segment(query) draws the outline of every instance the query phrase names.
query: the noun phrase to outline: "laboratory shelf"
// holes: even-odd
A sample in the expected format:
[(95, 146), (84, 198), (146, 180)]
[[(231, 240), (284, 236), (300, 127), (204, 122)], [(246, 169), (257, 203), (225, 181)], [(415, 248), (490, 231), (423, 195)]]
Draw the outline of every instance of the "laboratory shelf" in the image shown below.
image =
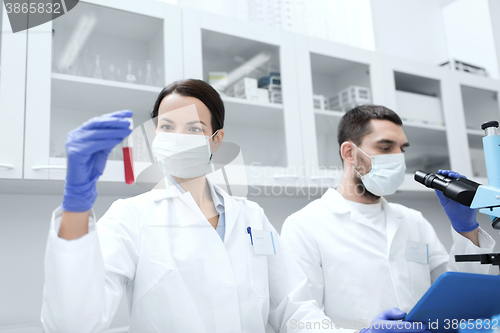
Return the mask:
[(422, 95), (433, 96), (440, 96), (441, 93), (440, 88), (440, 81), (436, 79), (423, 76), (415, 75), (400, 71), (394, 71), (394, 77), (396, 88), (396, 90), (409, 92), (418, 94)]
[(163, 88), (122, 82), (115, 82), (106, 80), (82, 77), (64, 74), (52, 73), (52, 98), (59, 106), (82, 106), (87, 109), (98, 111), (105, 113), (120, 110), (116, 108), (121, 106), (125, 109), (129, 109), (136, 112), (141, 111), (148, 111), (152, 110), (157, 97)]
[[(484, 132), (481, 128), (481, 124), (487, 121), (494, 120), (500, 120), (500, 105), (498, 99), (498, 94), (500, 87), (496, 81), (488, 78), (478, 78), (471, 75), (457, 75), (456, 77), (460, 78), (460, 91), (464, 115), (465, 115), (465, 124), (469, 149), (470, 161), (472, 169), (472, 176), (477, 177), (487, 177), (482, 140), (484, 136)], [(454, 73), (458, 74), (464, 73)]]
[[(88, 119), (119, 110), (131, 110), (135, 113), (133, 117), (135, 128), (151, 120), (149, 113), (153, 108), (161, 88), (134, 84), (82, 77), (64, 74), (52, 73), (51, 78), (50, 132), (49, 137), (50, 142), (49, 157), (54, 158), (66, 157), (65, 144), (67, 133), (83, 124)], [(112, 152), (110, 159), (122, 159), (121, 153), (117, 147)], [(38, 161), (32, 166), (46, 165), (47, 162)], [(50, 160), (50, 163), (57, 163), (57, 160)]]
[(446, 131), (439, 127), (438, 129), (428, 126), (410, 126), (404, 125), (403, 129), (410, 145), (405, 151), (405, 156), (408, 173), (413, 173), (417, 170), (421, 170), (429, 172), (437, 172), (438, 169), (450, 169), (450, 165)]
[(284, 113), (283, 105), (271, 103), (261, 103), (233, 97), (222, 96), (225, 107), (225, 119), (224, 126), (225, 136), (224, 141), (234, 143), (238, 145), (242, 152), (244, 161), (246, 165), (257, 164), (263, 166), (276, 167), (280, 166), (284, 168), (287, 164), (287, 158), (286, 151)]
[(446, 131), (446, 127), (441, 125), (437, 125), (420, 123), (411, 122), (407, 121), (403, 121), (403, 129), (410, 128), (418, 128), (428, 130), (442, 131)]
[(325, 110), (315, 109), (314, 112), (316, 115), (320, 115), (330, 117), (336, 117), (340, 118), (346, 113), (343, 111), (329, 110)]
[[(123, 161), (107, 160), (106, 165), (103, 173), (99, 179), (99, 181), (106, 182), (125, 182), (124, 170), (124, 166)], [(64, 180), (66, 176), (66, 172), (67, 158), (59, 158), (51, 157), (49, 160), (49, 165), (44, 169), (49, 171), (49, 179), (54, 180)], [(144, 170), (153, 163), (142, 162), (138, 162), (134, 161), (134, 175), (137, 176)], [(61, 167), (58, 169), (54, 168), (56, 167)], [(44, 165), (39, 167), (44, 168)]]
[[(400, 191), (424, 191), (424, 187), (412, 181), (412, 172), (419, 168), (428, 171), (453, 167), (465, 173), (482, 176), (481, 166), (476, 165), (482, 153), (482, 132), (478, 126), (483, 121), (500, 118), (500, 107), (498, 102), (499, 80), (467, 74), (327, 41), (291, 33), (249, 22), (245, 22), (154, 1), (145, 1), (139, 6), (128, 2), (87, 0), (80, 5), (81, 11), (73, 11), (56, 20), (34, 28), (24, 35), (17, 34), (15, 43), (9, 34), (1, 35), (2, 65), (7, 60), (5, 49), (18, 50), (19, 64), (29, 68), (27, 75), (19, 75), (6, 66), (1, 66), (0, 102), (3, 109), (18, 109), (19, 105), (5, 102), (14, 91), (7, 92), (6, 82), (15, 82), (27, 102), (23, 109), (15, 113), (25, 130), (12, 127), (11, 133), (19, 133), (19, 147), (3, 164), (15, 165), (15, 170), (0, 170), (0, 177), (63, 180), (64, 169), (43, 169), (43, 167), (64, 167), (66, 163), (64, 144), (67, 133), (92, 117), (123, 109), (133, 109), (135, 126), (150, 121), (149, 114), (162, 87), (175, 80), (189, 77), (210, 80), (209, 72), (224, 72), (242, 77), (258, 78), (273, 72), (281, 72), (283, 103), (265, 103), (221, 94), (226, 110), (225, 141), (235, 143), (240, 147), (249, 181), (256, 186), (271, 187), (276, 185), (321, 187), (336, 186), (342, 174), (342, 164), (338, 153), (337, 128), (344, 111), (340, 106), (334, 110), (314, 108), (313, 95), (323, 95), (327, 100), (339, 91), (353, 85), (370, 88), (372, 104), (384, 105), (402, 115), (405, 132), (410, 143), (406, 153), (408, 175)], [(82, 23), (91, 23), (86, 40), (80, 40), (79, 52), (70, 68), (63, 69), (60, 64), (74, 34)], [(101, 182), (120, 183), (123, 169), (119, 148), (109, 156), (108, 166)], [(150, 59), (155, 79), (145, 86), (146, 63)], [(128, 61), (132, 61), (135, 83), (127, 83)], [(96, 73), (98, 57), (103, 74)], [(135, 166), (140, 169), (145, 162), (144, 158)], [(2, 26), (8, 25), (3, 12)], [(456, 117), (456, 112), (463, 112), (464, 117)]]
[(242, 98), (238, 98), (229, 96), (222, 94), (221, 93), (221, 97), (225, 104), (245, 105), (252, 107), (261, 107), (266, 108), (283, 110), (283, 105), (280, 103), (264, 103), (256, 101), (248, 100)]
[[(298, 167), (303, 164), (302, 151), (296, 148), (301, 146), (301, 134), (300, 109), (298, 105), (298, 92), (296, 84), (296, 65), (294, 51), (293, 34), (276, 29), (249, 22), (244, 22), (190, 9), (183, 9), (182, 33), (183, 39), (184, 76), (205, 80), (221, 92), (226, 111), (225, 130), (225, 141), (235, 143), (240, 146), (245, 164), (272, 168), (277, 167), (287, 168), (292, 166)], [(281, 87), (271, 86), (274, 96), (281, 94), (281, 103), (254, 102), (248, 99), (255, 98), (254, 86), (249, 85), (244, 91), (237, 94), (239, 98), (235, 97), (233, 85), (244, 78), (259, 79), (275, 72), (280, 73)], [(274, 182), (272, 175), (267, 180)], [(217, 82), (217, 77), (223, 79)]]
[(460, 86), (467, 129), (477, 130), (481, 130), (481, 124), (487, 121), (500, 119), (500, 107), (498, 99), (498, 91), (500, 87), (495, 90), (484, 89), (463, 85)]
[(335, 94), (351, 85), (366, 87), (370, 89), (371, 85), (369, 72), (370, 64), (361, 63), (316, 53), (310, 53), (310, 63), (314, 95), (323, 95), (328, 99)]
[(283, 107), (281, 104), (267, 103), (261, 103), (233, 97), (221, 96), (226, 110), (225, 121), (225, 126), (241, 126), (260, 129), (275, 129), (284, 130)]
[[(224, 72), (228, 73), (229, 80), (236, 74), (235, 81), (244, 76), (257, 79), (261, 77), (269, 75), (270, 72), (280, 72), (280, 67), (279, 46), (261, 42), (228, 34), (202, 29), (201, 36), (202, 42), (203, 64), (203, 79), (208, 82), (209, 80), (209, 73), (213, 71), (218, 72)], [(229, 83), (230, 86), (234, 81)]]
[(485, 177), (487, 176), (485, 159), (484, 154), (483, 144), (482, 140), (484, 136), (484, 130), (471, 130), (467, 129), (467, 134), (469, 146), (469, 152), (471, 160), (472, 168), (472, 172), (471, 176), (478, 177)]
[[(52, 33), (52, 71), (80, 76), (102, 78), (117, 81), (124, 81), (144, 83), (149, 72), (148, 82), (152, 85), (164, 86), (164, 19), (85, 2), (80, 2), (77, 10), (70, 11), (53, 22)], [(161, 5), (156, 9), (163, 9)]]
[(468, 135), (477, 136), (483, 137), (485, 133), (484, 130), (470, 129), (468, 129), (466, 130)]

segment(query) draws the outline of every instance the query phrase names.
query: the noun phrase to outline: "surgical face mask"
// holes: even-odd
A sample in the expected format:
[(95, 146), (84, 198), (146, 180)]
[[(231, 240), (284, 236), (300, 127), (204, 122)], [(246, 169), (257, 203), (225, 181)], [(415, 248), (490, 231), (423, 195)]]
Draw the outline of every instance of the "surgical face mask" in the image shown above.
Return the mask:
[(390, 154), (386, 154), (370, 156), (359, 148), (353, 143), (353, 145), (365, 155), (371, 159), (371, 169), (369, 173), (362, 175), (358, 172), (354, 166), (353, 167), (356, 172), (360, 177), (363, 184), (368, 191), (375, 195), (380, 196), (394, 194), (404, 181), (404, 177), (406, 168), (404, 154), (402, 153)]
[(165, 172), (170, 175), (180, 178), (195, 178), (204, 175), (210, 171), (210, 162), (212, 154), (210, 148), (209, 139), (218, 133), (218, 129), (211, 137), (199, 135), (162, 132), (158, 132), (152, 143), (152, 150), (153, 154), (161, 164)]

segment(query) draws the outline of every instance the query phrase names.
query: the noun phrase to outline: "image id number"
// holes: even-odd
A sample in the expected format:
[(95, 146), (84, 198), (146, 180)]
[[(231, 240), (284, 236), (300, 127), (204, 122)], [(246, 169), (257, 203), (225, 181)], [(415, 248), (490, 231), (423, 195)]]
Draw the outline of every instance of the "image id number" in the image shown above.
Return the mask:
[(465, 319), (459, 320), (455, 319), (451, 320), (446, 318), (444, 321), (444, 329), (450, 329), (450, 328), (455, 330), (459, 328), (459, 326), (463, 328), (472, 329), (498, 329), (498, 319), (492, 319), (494, 320), (486, 319), (469, 319), (467, 322)]
[(29, 6), (27, 2), (22, 4), (18, 3), (11, 4), (13, 3), (6, 3), (5, 5), (8, 14), (13, 13), (33, 13), (31, 14), (38, 13), (61, 14), (60, 10), (62, 5), (59, 3), (51, 4), (53, 3), (30, 3)]

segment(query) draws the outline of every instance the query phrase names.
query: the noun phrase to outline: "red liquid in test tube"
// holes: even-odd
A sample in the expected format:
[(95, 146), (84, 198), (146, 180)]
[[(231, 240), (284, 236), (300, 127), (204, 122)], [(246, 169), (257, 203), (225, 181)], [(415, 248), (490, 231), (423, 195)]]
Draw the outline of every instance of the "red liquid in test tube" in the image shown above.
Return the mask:
[[(126, 184), (133, 184), (135, 179), (134, 180), (133, 165), (133, 159), (132, 142), (132, 138), (127, 137), (122, 141), (124, 166), (125, 180)], [(133, 122), (132, 118), (129, 118), (130, 124), (130, 129), (133, 130)]]

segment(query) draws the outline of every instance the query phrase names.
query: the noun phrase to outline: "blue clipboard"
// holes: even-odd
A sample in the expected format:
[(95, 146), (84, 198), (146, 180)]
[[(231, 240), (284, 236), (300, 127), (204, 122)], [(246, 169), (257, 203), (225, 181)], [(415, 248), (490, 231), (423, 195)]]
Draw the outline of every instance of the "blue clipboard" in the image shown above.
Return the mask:
[[(458, 332), (457, 327), (453, 328), (453, 320), (457, 319), (459, 324), (462, 319), (466, 322), (470, 319), (490, 319), (494, 316), (500, 314), (500, 276), (455, 272), (446, 272), (439, 277), (414, 307), (406, 316), (404, 320), (414, 322), (421, 322), (427, 325), (429, 330), (435, 333), (449, 333)], [(496, 328), (500, 328), (500, 323), (497, 323)]]

